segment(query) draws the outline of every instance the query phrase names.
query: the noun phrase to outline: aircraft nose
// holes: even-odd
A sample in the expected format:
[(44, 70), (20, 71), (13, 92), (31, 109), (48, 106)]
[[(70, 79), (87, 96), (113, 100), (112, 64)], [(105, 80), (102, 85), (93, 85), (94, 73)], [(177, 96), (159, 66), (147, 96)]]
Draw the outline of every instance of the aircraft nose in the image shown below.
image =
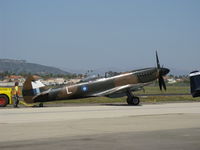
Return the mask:
[(161, 72), (162, 76), (164, 76), (170, 72), (171, 71), (167, 68), (161, 68)]

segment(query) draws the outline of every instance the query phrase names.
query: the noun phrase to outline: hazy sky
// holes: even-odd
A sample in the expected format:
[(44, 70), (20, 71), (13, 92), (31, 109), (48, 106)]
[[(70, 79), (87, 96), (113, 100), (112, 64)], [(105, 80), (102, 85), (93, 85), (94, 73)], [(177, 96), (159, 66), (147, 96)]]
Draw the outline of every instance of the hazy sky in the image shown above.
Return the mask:
[(126, 68), (133, 68), (155, 66), (155, 50), (158, 50), (161, 63), (170, 68), (186, 69), (189, 70), (200, 69), (200, 0), (73, 0), (69, 1), (65, 0), (0, 0), (0, 58), (22, 59), (34, 63), (38, 63), (62, 68), (77, 69), (117, 68), (123, 69)]

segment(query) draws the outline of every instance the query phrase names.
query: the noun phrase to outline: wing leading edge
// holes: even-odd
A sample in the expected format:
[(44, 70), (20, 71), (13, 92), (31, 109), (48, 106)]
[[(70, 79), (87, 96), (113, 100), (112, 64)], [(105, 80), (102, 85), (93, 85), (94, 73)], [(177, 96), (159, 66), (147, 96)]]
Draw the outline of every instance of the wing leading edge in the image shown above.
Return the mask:
[(126, 92), (129, 91), (137, 91), (142, 90), (144, 86), (151, 84), (152, 82), (151, 83), (147, 83), (133, 84), (135, 85), (130, 84), (126, 85), (113, 88), (102, 92), (97, 93), (90, 95), (96, 97), (105, 96), (113, 98), (121, 97), (126, 96)]

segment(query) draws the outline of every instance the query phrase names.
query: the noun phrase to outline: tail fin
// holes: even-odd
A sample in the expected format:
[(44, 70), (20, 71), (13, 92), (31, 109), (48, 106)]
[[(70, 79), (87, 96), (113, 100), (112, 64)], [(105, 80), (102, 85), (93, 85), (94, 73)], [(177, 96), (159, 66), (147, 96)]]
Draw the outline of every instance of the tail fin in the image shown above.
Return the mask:
[(199, 97), (200, 95), (200, 72), (196, 71), (194, 71), (190, 73), (190, 81), (191, 93), (193, 97)]
[(28, 103), (34, 103), (33, 98), (35, 96), (46, 90), (47, 90), (47, 89), (44, 84), (40, 81), (38, 79), (36, 76), (28, 76), (25, 82), (24, 83), (22, 91), (23, 97), (25, 102)]

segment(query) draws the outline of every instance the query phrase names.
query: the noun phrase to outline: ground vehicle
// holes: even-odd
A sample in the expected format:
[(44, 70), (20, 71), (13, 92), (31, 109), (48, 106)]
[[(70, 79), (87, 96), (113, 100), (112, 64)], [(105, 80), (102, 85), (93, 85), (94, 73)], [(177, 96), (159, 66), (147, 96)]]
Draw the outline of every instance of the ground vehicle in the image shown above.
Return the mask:
[(0, 107), (4, 107), (8, 104), (12, 104), (13, 103), (12, 98), (12, 88), (10, 88), (0, 87)]
[(198, 71), (195, 71), (191, 72), (189, 76), (190, 76), (190, 81), (191, 93), (193, 97), (200, 97), (200, 72)]
[[(13, 104), (13, 100), (12, 96), (13, 98), (12, 92), (12, 88), (10, 87), (0, 87), (0, 107), (5, 107), (9, 104)], [(31, 107), (35, 105), (32, 104), (27, 104), (26, 101), (25, 103), (21, 97), (20, 96), (20, 100), (19, 103), (23, 105)]]

